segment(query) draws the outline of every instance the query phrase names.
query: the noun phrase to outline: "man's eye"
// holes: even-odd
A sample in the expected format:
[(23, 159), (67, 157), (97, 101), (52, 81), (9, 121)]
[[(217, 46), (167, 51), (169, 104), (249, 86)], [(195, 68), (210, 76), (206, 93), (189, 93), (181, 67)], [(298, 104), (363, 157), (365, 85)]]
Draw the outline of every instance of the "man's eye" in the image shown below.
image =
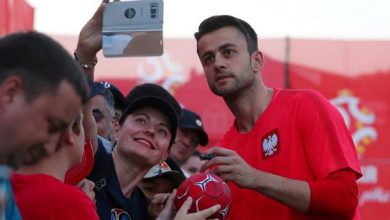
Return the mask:
[(206, 64), (204, 65), (211, 63), (213, 61), (213, 57), (209, 55), (208, 55), (204, 57), (203, 60), (203, 64)]
[(226, 56), (230, 56), (234, 54), (234, 51), (230, 49), (227, 49), (223, 51), (223, 54)]
[(101, 120), (104, 116), (102, 112), (103, 111), (101, 111), (98, 109), (93, 109), (93, 113), (92, 111), (93, 115), (93, 117), (94, 117), (96, 121)]

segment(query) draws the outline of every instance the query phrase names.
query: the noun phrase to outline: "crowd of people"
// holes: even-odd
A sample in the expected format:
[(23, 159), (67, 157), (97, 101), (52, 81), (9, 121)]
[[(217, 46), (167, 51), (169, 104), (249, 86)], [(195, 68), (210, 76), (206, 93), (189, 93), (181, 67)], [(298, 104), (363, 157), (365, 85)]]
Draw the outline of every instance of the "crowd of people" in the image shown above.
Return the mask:
[(45, 35), (37, 32), (14, 33), (0, 39), (0, 220), (35, 219), (160, 219), (193, 220), (206, 219), (220, 209), (219, 205), (193, 213), (187, 213), (193, 201), (190, 196), (179, 210), (174, 211), (173, 202), (177, 188), (187, 177), (202, 172), (213, 172), (229, 183), (232, 193), (232, 204), (228, 219), (359, 219), (357, 204), (358, 191), (356, 181), (361, 175), (354, 144), (341, 116), (325, 98), (315, 91), (268, 88), (262, 80), (263, 57), (257, 46), (257, 35), (250, 25), (241, 19), (226, 15), (214, 16), (204, 20), (195, 34), (198, 55), (204, 70), (208, 85), (214, 94), (223, 98), (235, 118), (234, 123), (215, 147), (208, 148), (204, 153), (216, 155), (205, 162), (200, 159), (200, 148), (209, 144), (209, 139), (200, 116), (189, 109), (182, 108), (176, 99), (161, 86), (147, 83), (135, 86), (125, 97), (113, 83), (95, 81), (94, 68), (98, 65), (96, 54), (102, 49), (102, 15), (107, 2), (103, 1), (94, 15), (81, 30), (73, 58), (60, 44)]

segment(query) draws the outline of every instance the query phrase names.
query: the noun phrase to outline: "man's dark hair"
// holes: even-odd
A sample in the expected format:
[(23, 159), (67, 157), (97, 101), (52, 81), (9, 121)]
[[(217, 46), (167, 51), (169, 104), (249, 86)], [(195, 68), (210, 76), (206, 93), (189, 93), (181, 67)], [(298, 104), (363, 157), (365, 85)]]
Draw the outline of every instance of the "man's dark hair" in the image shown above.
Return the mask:
[(231, 26), (236, 28), (244, 35), (246, 39), (248, 52), (251, 54), (258, 50), (258, 40), (257, 35), (253, 28), (246, 22), (238, 18), (232, 16), (226, 15), (216, 15), (218, 16), (213, 16), (206, 19), (199, 25), (198, 31), (194, 35), (197, 41), (198, 41), (206, 34), (214, 31), (221, 28)]
[(81, 68), (66, 50), (58, 43), (49, 37), (37, 32), (32, 31), (30, 32), (22, 32), (13, 34), (0, 38), (0, 85), (7, 78), (11, 76), (17, 76), (21, 78), (27, 101), (31, 102), (40, 95), (45, 92), (55, 92), (60, 84), (64, 81), (69, 83), (80, 97), (83, 103), (87, 102), (88, 94), (88, 86), (86, 77)]

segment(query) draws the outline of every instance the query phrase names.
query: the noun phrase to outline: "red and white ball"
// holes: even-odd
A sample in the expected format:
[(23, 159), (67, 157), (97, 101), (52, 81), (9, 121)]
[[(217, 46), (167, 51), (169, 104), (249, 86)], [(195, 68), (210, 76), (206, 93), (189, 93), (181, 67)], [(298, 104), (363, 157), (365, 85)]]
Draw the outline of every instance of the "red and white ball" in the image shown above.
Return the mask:
[(228, 214), (232, 199), (231, 192), (229, 186), (219, 177), (213, 174), (209, 173), (201, 173), (190, 177), (183, 182), (181, 184), (178, 188), (175, 200), (175, 207), (177, 211), (186, 200), (188, 196), (192, 197), (193, 201), (192, 205), (188, 213), (196, 212), (213, 206), (217, 204), (221, 204), (221, 207), (216, 213), (208, 218), (217, 218), (221, 220), (226, 219)]

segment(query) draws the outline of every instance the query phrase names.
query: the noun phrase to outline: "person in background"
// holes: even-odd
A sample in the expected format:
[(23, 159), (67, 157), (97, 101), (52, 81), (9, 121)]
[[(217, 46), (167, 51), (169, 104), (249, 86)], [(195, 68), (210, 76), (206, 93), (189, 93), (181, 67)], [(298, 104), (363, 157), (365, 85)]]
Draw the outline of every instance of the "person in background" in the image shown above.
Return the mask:
[(114, 127), (117, 123), (115, 116), (114, 102), (114, 98), (112, 94), (109, 89), (104, 86), (106, 85), (96, 81), (93, 85), (91, 92), (91, 96), (92, 96), (90, 100), (92, 108), (92, 113), (94, 118), (96, 122), (98, 138), (103, 144), (107, 152), (111, 153), (113, 149), (113, 142), (112, 138), (114, 131)]
[(95, 154), (95, 164), (89, 178), (95, 182), (96, 186), (96, 202), (98, 211), (100, 218), (104, 219), (121, 215), (127, 216), (133, 219), (147, 219), (146, 199), (143, 195), (141, 190), (136, 186), (143, 178), (150, 168), (156, 164), (160, 164), (168, 157), (168, 151), (174, 140), (177, 126), (177, 119), (180, 114), (181, 108), (175, 99), (164, 89), (158, 85), (150, 84), (142, 84), (131, 90), (128, 96), (133, 101), (129, 104), (120, 121), (121, 127), (119, 138), (112, 154), (108, 154), (100, 144)]
[(181, 166), (183, 164), (192, 156), (197, 149), (199, 145), (206, 146), (208, 143), (208, 136), (204, 129), (202, 120), (198, 114), (187, 109), (183, 109), (183, 113), (179, 120), (179, 125), (176, 138), (169, 155), (175, 162)]
[[(81, 104), (86, 101), (88, 92), (87, 81), (79, 66), (62, 46), (47, 36), (36, 32), (24, 32), (11, 34), (0, 39), (0, 143), (0, 164), (5, 164), (15, 168), (20, 166), (33, 164), (53, 154), (56, 149), (45, 147), (49, 142), (59, 141), (61, 137), (80, 111)], [(5, 167), (0, 167), (0, 219), (21, 219), (20, 214), (16, 206), (9, 180), (10, 170)]]
[(144, 177), (138, 185), (150, 203), (148, 207), (148, 211), (151, 219), (155, 219), (161, 212), (165, 206), (165, 202), (170, 193), (182, 183), (185, 179), (185, 177), (179, 166), (171, 159), (168, 157), (163, 163), (153, 166)]
[(111, 138), (114, 145), (117, 140), (119, 133), (120, 126), (119, 125), (119, 121), (125, 109), (125, 98), (123, 94), (121, 92), (114, 84), (104, 81), (100, 81), (99, 83), (103, 84), (105, 88), (108, 88), (111, 92), (114, 98), (114, 103), (115, 115), (113, 123), (113, 126)]
[(317, 92), (310, 90), (271, 89), (266, 86), (262, 78), (263, 56), (258, 47), (257, 34), (246, 21), (227, 15), (207, 17), (200, 25), (195, 35), (197, 43), (197, 53), (203, 67), (208, 84), (213, 93), (223, 98), (235, 118), (234, 123), (221, 140), (218, 146), (205, 151), (217, 155), (202, 166), (205, 170), (213, 166), (213, 171), (228, 183), (232, 191), (232, 205), (228, 219), (350, 219), (357, 217), (358, 191), (356, 180), (361, 177), (361, 173), (354, 144), (342, 117), (335, 107), (324, 97)]
[(112, 133), (113, 121), (115, 116), (115, 112), (114, 105), (115, 105), (114, 98), (110, 90), (104, 86), (105, 85), (99, 82), (95, 82), (92, 88), (91, 95), (92, 96), (90, 101), (92, 105), (92, 111), (97, 125), (97, 129), (98, 135), (108, 140), (111, 140)]
[(64, 183), (68, 170), (79, 163), (84, 154), (84, 146), (85, 138), (82, 123), (82, 114), (81, 110), (78, 116), (61, 138), (60, 144), (55, 141), (48, 145), (55, 145), (56, 151), (49, 157), (45, 158), (33, 165), (23, 166), (18, 169), (11, 177), (11, 181), (17, 204), (23, 219), (27, 220), (42, 219), (99, 219), (93, 201), (78, 187), (70, 185)]
[(200, 173), (202, 166), (204, 163), (204, 162), (200, 157), (200, 153), (199, 151), (195, 151), (193, 155), (180, 167), (184, 174), (187, 178), (189, 177)]
[(109, 82), (105, 81), (99, 81), (99, 83), (103, 84), (105, 88), (108, 88), (112, 94), (114, 98), (115, 117), (117, 118), (118, 122), (119, 121), (125, 109), (124, 109), (126, 105), (125, 102), (125, 98), (121, 91), (113, 84)]

